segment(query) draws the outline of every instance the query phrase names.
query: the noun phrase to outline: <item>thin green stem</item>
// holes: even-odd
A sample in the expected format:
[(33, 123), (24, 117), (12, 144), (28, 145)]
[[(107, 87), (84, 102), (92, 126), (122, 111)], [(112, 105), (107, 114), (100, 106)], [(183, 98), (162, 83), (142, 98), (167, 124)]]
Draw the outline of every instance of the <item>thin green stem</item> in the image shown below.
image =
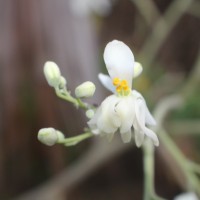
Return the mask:
[(195, 163), (191, 161), (188, 161), (188, 167), (192, 169), (191, 170), (200, 175), (200, 165)]
[(87, 132), (73, 137), (67, 138), (62, 139), (64, 140), (59, 141), (60, 144), (64, 144), (66, 146), (71, 146), (75, 145), (84, 140), (93, 136), (94, 136), (91, 132)]
[(144, 144), (143, 149), (144, 157), (143, 155), (144, 163), (144, 196), (144, 200), (149, 200), (152, 195), (153, 191), (154, 191), (153, 187), (154, 183), (154, 152), (152, 143), (150, 141), (146, 141), (148, 142)]
[(154, 161), (155, 163), (154, 154), (154, 147), (153, 143), (149, 140), (143, 145), (143, 149), (144, 157), (143, 155), (144, 163), (144, 198), (142, 199), (147, 200), (164, 200), (164, 199), (156, 195), (154, 185)]
[(60, 97), (60, 98), (72, 103), (73, 105), (74, 103), (74, 106), (78, 108), (79, 107), (84, 109), (86, 110), (90, 107), (85, 103), (80, 100), (82, 99), (77, 99), (71, 96), (68, 91), (62, 91), (62, 93), (59, 89), (55, 89), (56, 93), (57, 96)]
[(200, 196), (200, 186), (199, 188), (200, 182), (198, 178), (194, 173), (194, 172), (191, 167), (188, 163), (189, 162), (182, 153), (176, 145), (171, 139), (167, 133), (166, 134), (165, 130), (161, 129), (160, 132), (159, 137), (162, 142), (165, 146), (171, 155), (177, 163), (184, 174), (187, 180), (188, 184), (188, 190), (192, 190), (196, 191)]

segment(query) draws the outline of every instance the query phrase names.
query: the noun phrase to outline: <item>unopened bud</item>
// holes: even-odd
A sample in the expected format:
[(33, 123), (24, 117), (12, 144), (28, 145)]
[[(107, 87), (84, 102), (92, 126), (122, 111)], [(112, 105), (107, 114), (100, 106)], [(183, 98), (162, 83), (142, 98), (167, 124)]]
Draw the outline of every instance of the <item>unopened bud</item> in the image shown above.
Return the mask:
[(90, 109), (88, 110), (87, 110), (85, 114), (86, 114), (87, 118), (90, 119), (94, 116), (94, 110)]
[(93, 96), (96, 88), (94, 84), (91, 82), (88, 81), (83, 83), (82, 84), (77, 87), (76, 86), (75, 93), (76, 97), (81, 98), (89, 97)]
[(57, 143), (58, 139), (58, 135), (56, 130), (53, 128), (43, 128), (39, 130), (38, 135), (38, 137), (37, 135), (39, 141), (46, 145), (51, 146), (52, 146)]
[(136, 62), (134, 64), (134, 78), (138, 77), (142, 72), (143, 70), (143, 68), (141, 64), (142, 63)]
[(61, 89), (65, 88), (67, 83), (66, 79), (62, 76), (60, 77), (59, 88)]
[(44, 74), (49, 85), (53, 87), (57, 87), (59, 85), (60, 81), (60, 79), (61, 75), (60, 70), (56, 63), (55, 63), (51, 61), (47, 61), (44, 66)]

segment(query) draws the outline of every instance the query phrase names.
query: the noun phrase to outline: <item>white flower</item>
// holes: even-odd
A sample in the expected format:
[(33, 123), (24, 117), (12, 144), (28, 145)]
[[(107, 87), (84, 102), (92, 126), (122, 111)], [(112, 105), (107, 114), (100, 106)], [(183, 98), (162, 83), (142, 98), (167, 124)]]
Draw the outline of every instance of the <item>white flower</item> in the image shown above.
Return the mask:
[(196, 195), (196, 194), (192, 192), (187, 192), (189, 193), (183, 193), (175, 197), (174, 200), (199, 200), (199, 199)]
[(118, 130), (121, 135), (123, 142), (129, 142), (134, 135), (136, 144), (138, 147), (142, 145), (145, 135), (153, 141), (154, 145), (158, 146), (159, 142), (156, 134), (150, 129), (145, 125), (155, 125), (156, 123), (154, 119), (150, 113), (147, 107), (144, 99), (140, 93), (135, 90), (131, 90), (132, 88), (132, 79), (138, 76), (142, 71), (142, 67), (140, 63), (134, 62), (134, 57), (132, 52), (129, 47), (120, 41), (115, 40), (107, 44), (104, 53), (104, 59), (109, 75), (99, 74), (99, 78), (103, 85), (114, 94), (107, 97), (101, 104), (97, 110), (93, 117), (88, 123), (89, 126), (94, 134), (102, 134), (107, 136), (110, 141)]

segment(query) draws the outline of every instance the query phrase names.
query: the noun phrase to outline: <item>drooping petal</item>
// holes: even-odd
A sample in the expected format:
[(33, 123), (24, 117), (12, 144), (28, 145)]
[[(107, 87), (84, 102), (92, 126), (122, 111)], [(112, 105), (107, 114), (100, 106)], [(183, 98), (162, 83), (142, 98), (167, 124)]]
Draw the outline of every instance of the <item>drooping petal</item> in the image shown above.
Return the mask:
[(117, 104), (115, 109), (116, 111), (116, 112), (120, 118), (121, 122), (120, 131), (120, 133), (124, 133), (129, 131), (133, 125), (134, 117), (134, 99), (130, 96), (126, 97), (121, 98), (121, 101)]
[(117, 40), (113, 40), (113, 41), (108, 43), (104, 51), (104, 60), (109, 74), (112, 80), (113, 79), (117, 77), (123, 80), (127, 80), (128, 82), (129, 87), (131, 88), (132, 84), (132, 79), (134, 75), (134, 56), (132, 52), (128, 46), (122, 42)]
[(114, 95), (110, 95), (112, 96), (107, 97), (102, 103), (100, 107), (100, 113), (98, 117), (97, 118), (97, 127), (102, 131), (106, 133), (111, 133), (116, 132), (116, 131), (121, 124), (120, 123), (120, 119), (118, 115), (117, 115), (115, 110), (115, 106), (119, 101), (120, 99)]
[(113, 84), (112, 85), (112, 81), (111, 78), (107, 75), (100, 73), (98, 76), (99, 79), (103, 86), (113, 93), (115, 93), (115, 88)]
[(145, 125), (145, 110), (146, 112), (145, 105), (146, 107), (144, 100), (140, 98), (138, 98), (135, 105), (135, 112), (138, 125), (139, 126), (141, 131), (143, 131), (145, 135), (149, 137), (153, 142), (156, 147), (157, 145), (158, 147), (159, 143), (157, 136), (152, 130), (148, 129)]
[(138, 130), (139, 129), (135, 129), (134, 132), (136, 146), (139, 147), (142, 145), (144, 138), (144, 133), (143, 132)]
[(142, 72), (143, 71), (143, 67), (142, 67), (141, 63), (137, 62), (135, 62), (134, 67), (134, 74), (133, 78), (135, 78), (139, 76)]
[[(156, 122), (154, 118), (151, 114), (147, 107), (148, 106), (146, 106), (145, 111), (145, 122), (147, 125), (154, 126), (156, 125)], [(146, 102), (145, 104), (146, 105)]]
[(142, 144), (144, 140), (144, 132), (142, 128), (141, 130), (141, 125), (139, 124), (145, 124), (145, 117), (144, 110), (142, 113), (140, 110), (140, 119), (138, 122), (138, 111), (139, 109), (137, 103), (138, 96), (135, 101), (135, 111), (136, 119), (135, 119), (133, 124), (134, 130), (135, 142), (137, 147), (140, 147)]
[(130, 142), (132, 134), (131, 131), (131, 129), (126, 132), (122, 133), (121, 132), (121, 137), (123, 142), (126, 143)]
[(153, 142), (155, 146), (159, 146), (159, 141), (157, 135), (150, 129), (146, 127), (145, 127), (144, 131), (146, 136), (148, 136)]
[(145, 108), (145, 124), (152, 126), (155, 126), (156, 124), (156, 122), (154, 118), (151, 114), (147, 106), (144, 98), (143, 97), (138, 91), (134, 90), (133, 89), (132, 93), (135, 97), (142, 100), (144, 105), (143, 107)]

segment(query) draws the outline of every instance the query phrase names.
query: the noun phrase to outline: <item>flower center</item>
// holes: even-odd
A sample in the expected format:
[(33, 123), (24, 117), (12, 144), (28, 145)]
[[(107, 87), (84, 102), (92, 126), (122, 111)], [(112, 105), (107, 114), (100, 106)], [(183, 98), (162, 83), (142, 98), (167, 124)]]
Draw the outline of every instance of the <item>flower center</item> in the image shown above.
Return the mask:
[(113, 79), (113, 84), (116, 88), (117, 93), (121, 96), (126, 96), (130, 94), (130, 86), (129, 88), (127, 80), (122, 80), (116, 77), (116, 78)]

